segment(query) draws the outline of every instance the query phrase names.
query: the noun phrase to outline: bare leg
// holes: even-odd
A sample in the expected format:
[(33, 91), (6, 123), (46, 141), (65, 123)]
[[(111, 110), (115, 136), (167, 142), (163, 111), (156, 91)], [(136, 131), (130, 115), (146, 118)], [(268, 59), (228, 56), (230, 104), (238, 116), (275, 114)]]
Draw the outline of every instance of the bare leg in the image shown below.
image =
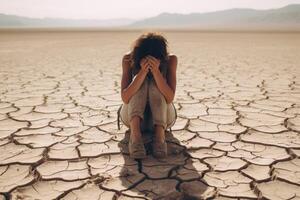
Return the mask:
[(130, 125), (131, 131), (129, 142), (129, 147), (128, 145), (130, 157), (137, 159), (141, 159), (145, 157), (146, 155), (146, 153), (144, 145), (141, 134), (140, 127), (140, 123), (141, 119), (138, 115), (134, 115), (131, 119), (130, 121)]
[(138, 115), (134, 115), (136, 116), (133, 116), (130, 122), (131, 136), (131, 140), (134, 142), (141, 141), (142, 139), (140, 127), (141, 119)]
[(160, 142), (158, 143), (163, 143), (165, 140), (165, 130), (163, 126), (159, 125), (155, 125), (155, 141)]

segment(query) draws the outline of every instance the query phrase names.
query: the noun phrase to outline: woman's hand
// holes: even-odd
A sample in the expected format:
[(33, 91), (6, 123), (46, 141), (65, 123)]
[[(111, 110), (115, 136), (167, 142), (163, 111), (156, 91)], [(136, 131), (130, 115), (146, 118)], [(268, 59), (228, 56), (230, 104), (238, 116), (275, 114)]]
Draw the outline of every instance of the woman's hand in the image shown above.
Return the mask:
[(150, 66), (150, 68), (149, 66), (150, 70), (153, 74), (158, 73), (160, 73), (159, 67), (160, 65), (160, 60), (155, 58), (156, 57), (154, 57), (150, 55), (149, 55), (147, 56), (146, 57), (148, 62)]
[(142, 71), (146, 74), (149, 72), (150, 68), (150, 66), (148, 62), (147, 58), (142, 58), (140, 62), (141, 68)]

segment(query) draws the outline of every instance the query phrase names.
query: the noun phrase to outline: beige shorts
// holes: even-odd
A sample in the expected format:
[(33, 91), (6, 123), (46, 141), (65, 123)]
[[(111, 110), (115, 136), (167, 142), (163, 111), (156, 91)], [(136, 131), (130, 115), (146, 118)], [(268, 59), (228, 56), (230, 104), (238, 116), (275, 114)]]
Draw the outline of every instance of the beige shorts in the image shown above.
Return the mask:
[(176, 110), (175, 106), (174, 106), (173, 102), (167, 104), (165, 98), (158, 88), (154, 79), (148, 79), (147, 76), (139, 89), (130, 99), (128, 104), (123, 103), (120, 112), (120, 117), (123, 124), (130, 128), (130, 121), (132, 117), (138, 115), (141, 119), (141, 130), (153, 130), (154, 125), (159, 125), (163, 126), (165, 130), (169, 128), (174, 125), (177, 117)]

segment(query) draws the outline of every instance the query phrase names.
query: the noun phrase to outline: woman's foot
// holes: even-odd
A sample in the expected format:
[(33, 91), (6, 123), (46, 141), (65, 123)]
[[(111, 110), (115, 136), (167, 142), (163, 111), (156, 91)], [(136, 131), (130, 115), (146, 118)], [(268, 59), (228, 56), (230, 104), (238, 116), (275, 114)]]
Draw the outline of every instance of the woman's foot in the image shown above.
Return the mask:
[(153, 151), (153, 156), (157, 158), (163, 158), (167, 157), (167, 145), (166, 141), (162, 142), (153, 141), (152, 147)]
[(161, 126), (157, 126), (156, 124), (155, 129), (155, 136), (152, 145), (153, 152), (153, 156), (159, 158), (163, 158), (167, 156), (167, 144), (165, 140), (165, 131), (163, 127)]
[(129, 147), (128, 145), (130, 157), (134, 159), (141, 159), (146, 157), (146, 152), (143, 141), (142, 140), (136, 141), (131, 140), (133, 139), (129, 139)]
[(130, 122), (131, 129), (130, 134), (129, 144), (128, 145), (130, 156), (131, 157), (135, 159), (140, 159), (145, 157), (146, 156), (146, 152), (143, 141), (142, 136), (140, 130), (140, 120), (139, 116), (134, 116)]

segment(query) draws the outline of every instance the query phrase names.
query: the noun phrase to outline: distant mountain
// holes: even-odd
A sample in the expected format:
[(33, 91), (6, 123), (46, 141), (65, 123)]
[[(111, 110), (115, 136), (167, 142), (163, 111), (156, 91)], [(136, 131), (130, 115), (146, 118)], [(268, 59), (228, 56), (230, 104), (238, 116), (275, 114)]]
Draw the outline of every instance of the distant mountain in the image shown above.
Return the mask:
[(191, 29), (218, 30), (249, 30), (253, 29), (258, 30), (300, 30), (300, 4), (293, 4), (277, 9), (259, 10), (243, 8), (238, 8), (226, 10), (204, 13), (194, 13), (186, 14), (170, 13), (164, 12), (159, 15), (141, 20), (136, 20), (124, 18), (117, 19), (97, 20), (81, 19), (83, 20), (54, 18), (31, 18), (12, 15), (0, 14), (0, 27), (118, 27), (131, 29), (154, 28), (170, 28), (183, 29), (187, 28)]
[(184, 28), (207, 29), (279, 29), (300, 30), (300, 4), (292, 4), (282, 8), (276, 9), (263, 10), (247, 9), (240, 8), (206, 13), (192, 13), (188, 14), (166, 13), (161, 13), (160, 15), (142, 20), (134, 22), (127, 27), (134, 28), (144, 28), (148, 27), (163, 28)]
[(34, 18), (24, 17), (13, 15), (0, 14), (0, 27), (106, 27), (125, 26), (130, 24), (134, 22), (135, 20), (125, 18), (113, 19), (102, 20), (84, 19), (78, 19), (80, 20), (74, 19), (52, 18)]

